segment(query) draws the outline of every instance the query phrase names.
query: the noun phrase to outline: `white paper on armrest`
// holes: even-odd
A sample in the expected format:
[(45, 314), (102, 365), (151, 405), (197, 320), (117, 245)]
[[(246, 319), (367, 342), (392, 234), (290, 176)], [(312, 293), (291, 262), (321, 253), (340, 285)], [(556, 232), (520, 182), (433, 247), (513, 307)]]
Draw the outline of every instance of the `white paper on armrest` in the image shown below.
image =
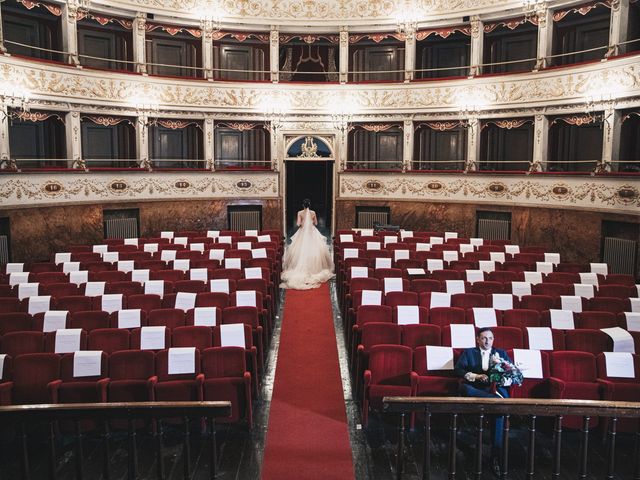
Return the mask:
[(196, 298), (197, 294), (188, 292), (177, 292), (175, 300), (175, 309), (180, 309), (186, 312), (187, 310), (195, 308)]
[(451, 307), (451, 294), (442, 292), (431, 292), (430, 301), (430, 308), (441, 307)]
[(542, 283), (542, 272), (535, 272), (525, 271), (524, 274), (524, 281), (534, 285)]
[(166, 327), (162, 326), (155, 326), (151, 327), (142, 327), (140, 333), (140, 350), (157, 350), (165, 348), (165, 331)]
[(574, 295), (577, 296), (587, 298), (589, 299), (594, 297), (594, 285), (581, 283), (582, 284), (574, 284)]
[(221, 345), (223, 347), (238, 347), (245, 348), (244, 324), (225, 324), (220, 326)]
[(543, 273), (552, 273), (553, 271), (553, 263), (549, 262), (536, 262), (536, 272)]
[(67, 321), (68, 311), (48, 311), (44, 313), (43, 330), (41, 330), (45, 333), (61, 329), (65, 329)]
[(123, 294), (106, 294), (101, 296), (101, 304), (102, 310), (111, 313), (121, 310), (122, 306)]
[(150, 280), (145, 282), (144, 287), (144, 294), (154, 294), (159, 295), (162, 299), (164, 295), (164, 280)]
[(54, 263), (57, 264), (63, 263), (72, 261), (71, 260), (71, 253), (56, 253), (54, 259)]
[(172, 231), (162, 231), (160, 235), (160, 239), (161, 238), (173, 239), (174, 236), (174, 232)]
[(487, 273), (489, 273), (495, 271), (496, 269), (495, 261), (491, 260), (487, 261), (486, 260), (482, 260), (480, 261), (479, 262), (479, 269)]
[(24, 271), (24, 263), (7, 263), (5, 273), (8, 274), (22, 272)]
[(208, 270), (205, 268), (194, 268), (196, 269), (191, 269), (189, 272), (189, 279), (192, 280), (196, 280), (201, 281), (206, 283), (208, 280)]
[(384, 237), (383, 236), (385, 248), (388, 244), (397, 243), (398, 243), (398, 239), (396, 236), (392, 236), (386, 235)]
[(253, 237), (257, 237), (258, 235), (258, 230), (245, 230), (244, 236)]
[(407, 268), (407, 271), (408, 275), (425, 275), (426, 273), (424, 269), (422, 268)]
[(87, 282), (85, 285), (85, 291), (84, 296), (100, 296), (104, 294), (104, 290), (105, 288), (106, 282)]
[(344, 242), (353, 242), (353, 235), (349, 234), (340, 234), (339, 239), (341, 243)]
[(236, 293), (236, 306), (247, 306), (258, 307), (257, 302), (256, 295), (256, 291), (251, 290), (249, 291), (242, 291), (238, 290)]
[(141, 270), (134, 269), (131, 273), (131, 277), (132, 281), (143, 283), (145, 283), (149, 281), (150, 271), (149, 269), (139, 269)]
[(224, 259), (225, 253), (226, 251), (222, 249), (211, 249), (209, 252), (209, 259), (212, 259), (221, 261)]
[(634, 339), (630, 333), (626, 330), (619, 327), (614, 327), (608, 328), (599, 329), (608, 335), (612, 338), (614, 344), (613, 351), (616, 352), (626, 352), (635, 353)]
[(419, 307), (414, 305), (400, 305), (396, 307), (397, 309), (397, 321), (398, 325), (402, 325), (419, 324)]
[(416, 251), (430, 251), (431, 249), (431, 244), (427, 243), (416, 243)]
[(177, 251), (175, 250), (162, 250), (161, 255), (161, 260), (167, 262), (169, 262), (175, 260)]
[(129, 260), (125, 261), (118, 261), (117, 264), (117, 270), (124, 272), (130, 272), (134, 270), (135, 269), (134, 262), (135, 261)]
[(249, 250), (249, 252), (252, 248), (252, 243), (250, 242), (237, 242), (236, 247), (237, 250)]
[(95, 253), (105, 254), (106, 253), (109, 251), (109, 246), (105, 244), (100, 244), (102, 245), (93, 245), (92, 248), (92, 252)]
[(470, 244), (460, 244), (458, 247), (461, 254), (471, 253), (475, 251), (475, 246)]
[(459, 259), (459, 252), (457, 251), (447, 250), (443, 251), (443, 260), (449, 262), (458, 261)]
[(30, 296), (28, 302), (28, 313), (32, 315), (48, 311), (50, 308), (50, 304), (51, 296)]
[(168, 375), (181, 374), (195, 374), (195, 347), (174, 347), (168, 349)]
[(628, 331), (640, 332), (640, 313), (625, 312), (625, 316), (627, 328)]
[(208, 326), (212, 327), (217, 325), (217, 311), (216, 307), (196, 307), (194, 310), (194, 326)]
[(251, 250), (252, 258), (267, 258), (267, 253), (266, 248), (257, 248), (259, 249), (255, 249)]
[(244, 269), (244, 273), (245, 279), (259, 279), (263, 278), (262, 275), (262, 268), (260, 267), (248, 267)]
[(118, 328), (137, 328), (141, 326), (141, 309), (125, 309), (118, 312)]
[(190, 243), (189, 246), (189, 250), (193, 251), (204, 252), (205, 248), (205, 244), (203, 243)]
[(544, 262), (552, 263), (552, 264), (556, 265), (561, 262), (560, 261), (560, 254), (558, 253), (545, 253), (544, 256)]
[(343, 250), (343, 259), (354, 258), (358, 258), (359, 250), (355, 248), (348, 248)]
[(381, 248), (381, 244), (378, 242), (366, 242), (366, 250), (380, 250)]
[(603, 352), (605, 357), (605, 365), (607, 377), (626, 378), (635, 378), (635, 368), (632, 353), (628, 352)]
[(533, 378), (540, 379), (544, 378), (543, 374), (541, 353), (539, 350), (517, 349), (513, 349), (514, 363), (521, 371), (524, 378)]
[(79, 271), (80, 269), (80, 262), (75, 262), (69, 261), (67, 262), (63, 262), (63, 273), (69, 273), (75, 271)]
[(361, 297), (361, 305), (382, 305), (382, 292), (378, 290), (362, 290)]
[(428, 370), (454, 370), (453, 352), (453, 347), (433, 346), (428, 345), (426, 348), (426, 364)]
[[(391, 268), (392, 264), (392, 260), (393, 259), (389, 258), (376, 257), (375, 260), (375, 269), (384, 268)], [(365, 267), (360, 267), (363, 268)]]
[(476, 345), (475, 336), (475, 330), (474, 325), (468, 324), (450, 324), (451, 340), (451, 348), (472, 348)]
[(190, 268), (190, 260), (188, 259), (177, 259), (173, 261), (173, 269), (176, 270), (180, 270), (184, 272), (188, 271)]
[(119, 261), (119, 252), (106, 252), (102, 254), (102, 259), (104, 262), (115, 263)]
[(531, 283), (527, 281), (523, 282), (512, 282), (512, 294), (520, 298), (525, 295), (531, 295)]
[(506, 261), (505, 253), (503, 252), (490, 252), (490, 257), (491, 261), (502, 263)]
[(579, 273), (580, 279), (580, 283), (583, 284), (588, 284), (596, 286), (598, 286), (599, 282), (598, 281), (598, 274), (596, 273)]
[(520, 249), (518, 245), (504, 245), (505, 253), (506, 253), (514, 255), (515, 254), (520, 253)]
[(384, 278), (384, 292), (385, 294), (396, 291), (403, 292), (403, 283), (402, 278)]
[(497, 294), (493, 293), (492, 296), (492, 304), (494, 309), (499, 310), (506, 310), (513, 309), (513, 294)]
[(458, 237), (458, 233), (456, 232), (444, 232), (444, 237), (445, 241), (449, 239), (459, 238)]
[(207, 237), (210, 238), (215, 238), (219, 237), (220, 231), (216, 230), (211, 230), (207, 231)]
[(553, 350), (553, 339), (551, 329), (547, 327), (527, 327), (527, 331), (529, 342), (529, 348), (533, 350)]
[(217, 238), (217, 242), (223, 244), (232, 244), (233, 239), (232, 238), (231, 236), (220, 236)]
[(408, 238), (412, 238), (413, 236), (413, 231), (400, 230), (400, 238), (403, 239)]
[(359, 229), (359, 232), (361, 236), (373, 236), (374, 234), (374, 230), (372, 229)]
[(549, 311), (551, 324), (551, 328), (556, 329), (567, 330), (571, 330), (575, 329), (574, 316), (573, 312), (569, 310), (550, 309)]
[(570, 296), (560, 295), (561, 303), (561, 310), (568, 310), (579, 313), (582, 312), (582, 297), (576, 296)]
[(483, 238), (470, 238), (469, 241), (470, 244), (476, 246), (481, 246), (485, 243), (484, 242)]
[(367, 278), (368, 276), (368, 268), (366, 267), (352, 266), (351, 269), (351, 278)]
[(210, 292), (221, 292), (229, 294), (230, 292), (229, 279), (211, 279), (210, 282)]
[(409, 250), (395, 250), (394, 253), (394, 258), (395, 260), (408, 259), (410, 258), (410, 254)]
[(29, 282), (29, 277), (30, 273), (28, 272), (14, 272), (9, 274), (9, 283), (12, 287), (13, 286), (20, 284), (28, 284)]
[(74, 283), (78, 285), (85, 283), (88, 281), (88, 271), (84, 270), (82, 271), (77, 271), (69, 272), (69, 279), (70, 283)]
[(77, 351), (74, 353), (73, 370), (73, 377), (78, 377), (99, 376), (102, 374), (101, 369), (102, 351)]
[(7, 355), (5, 354), (0, 354), (0, 380), (2, 380), (3, 379), (4, 365), (5, 360)]
[(148, 244), (144, 244), (143, 249), (144, 252), (152, 253), (156, 253), (159, 249), (159, 244), (157, 243), (146, 243)]
[(640, 298), (631, 298), (629, 299), (631, 306), (631, 312), (633, 312), (640, 313)]
[(446, 292), (450, 294), (465, 293), (465, 282), (462, 280), (445, 280), (446, 290)]
[(174, 237), (173, 242), (173, 243), (177, 245), (181, 245), (186, 246), (188, 243), (188, 237)]
[(241, 259), (239, 258), (227, 258), (225, 259), (224, 260), (224, 268), (227, 269), (241, 269)]
[(39, 292), (39, 283), (35, 282), (31, 283), (18, 283), (18, 300), (22, 300), (29, 297), (38, 296)]
[(488, 308), (474, 307), (473, 309), (475, 326), (479, 328), (489, 327), (493, 327), (497, 326), (497, 320), (495, 310), (494, 308)]
[(124, 245), (132, 245), (137, 246), (139, 245), (139, 241), (138, 238), (125, 238), (124, 241)]
[(427, 271), (428, 269), (430, 273), (436, 270), (443, 270), (444, 268), (444, 264), (443, 260), (439, 259), (427, 259)]
[(590, 271), (593, 273), (597, 274), (608, 275), (608, 264), (604, 263), (590, 263)]
[(444, 239), (443, 237), (431, 236), (433, 237), (429, 237), (429, 243), (432, 245), (440, 244), (444, 244)]
[(65, 353), (72, 353), (80, 350), (80, 345), (81, 329), (77, 328), (78, 329), (61, 329), (56, 331), (55, 336), (55, 342), (54, 353), (60, 354)]

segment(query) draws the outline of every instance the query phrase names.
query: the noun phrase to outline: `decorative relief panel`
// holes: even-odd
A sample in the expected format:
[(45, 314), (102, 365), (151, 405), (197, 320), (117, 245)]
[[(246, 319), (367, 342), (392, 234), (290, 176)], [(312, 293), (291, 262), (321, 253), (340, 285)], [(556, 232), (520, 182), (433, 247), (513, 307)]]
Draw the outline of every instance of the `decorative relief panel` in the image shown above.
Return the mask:
[(54, 204), (59, 205), (66, 203), (89, 203), (130, 200), (135, 201), (179, 199), (260, 198), (275, 198), (279, 197), (278, 176), (274, 173), (250, 173), (232, 174), (218, 173), (205, 175), (184, 173), (178, 177), (174, 174), (156, 172), (152, 174), (141, 174), (131, 173), (116, 177), (98, 174), (79, 174), (69, 173), (53, 176), (46, 175), (12, 174), (0, 176), (0, 208), (30, 207)]
[(388, 199), (438, 201), (446, 200), (463, 202), (537, 206), (602, 210), (640, 215), (640, 187), (635, 181), (622, 178), (572, 178), (549, 176), (508, 177), (467, 175), (462, 177), (443, 175), (389, 175), (370, 173), (346, 173), (340, 175), (339, 186), (339, 198), (344, 199), (365, 199), (384, 200)]

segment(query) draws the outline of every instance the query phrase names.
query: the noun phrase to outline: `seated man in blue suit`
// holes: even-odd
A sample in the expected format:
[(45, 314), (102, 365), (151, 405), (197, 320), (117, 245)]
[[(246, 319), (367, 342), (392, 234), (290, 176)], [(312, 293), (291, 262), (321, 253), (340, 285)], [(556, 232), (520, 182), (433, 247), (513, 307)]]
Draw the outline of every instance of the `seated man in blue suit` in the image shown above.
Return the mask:
[[(496, 392), (493, 392), (493, 385), (489, 381), (488, 372), (491, 366), (491, 358), (496, 354), (505, 360), (511, 362), (505, 351), (493, 348), (494, 336), (491, 328), (480, 328), (476, 336), (477, 347), (465, 349), (455, 365), (456, 374), (464, 379), (460, 386), (460, 394), (467, 397), (504, 398), (510, 397), (506, 387), (497, 387)], [(492, 457), (492, 467), (495, 473), (499, 476), (500, 470), (499, 453), (502, 447), (504, 417), (498, 416), (492, 424), (493, 434)]]

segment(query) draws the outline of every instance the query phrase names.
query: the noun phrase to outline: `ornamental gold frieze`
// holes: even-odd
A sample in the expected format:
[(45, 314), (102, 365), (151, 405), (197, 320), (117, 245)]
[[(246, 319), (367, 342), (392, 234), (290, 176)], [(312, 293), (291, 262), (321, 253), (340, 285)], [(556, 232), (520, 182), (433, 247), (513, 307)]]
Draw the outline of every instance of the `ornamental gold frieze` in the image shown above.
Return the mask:
[(512, 205), (549, 206), (563, 208), (579, 208), (591, 210), (605, 210), (640, 215), (640, 190), (636, 185), (626, 179), (606, 178), (595, 180), (591, 178), (578, 178), (519, 176), (510, 177), (484, 175), (477, 177), (472, 174), (461, 176), (396, 174), (382, 175), (342, 173), (339, 180), (339, 198), (344, 199), (388, 199), (409, 200), (472, 202)]

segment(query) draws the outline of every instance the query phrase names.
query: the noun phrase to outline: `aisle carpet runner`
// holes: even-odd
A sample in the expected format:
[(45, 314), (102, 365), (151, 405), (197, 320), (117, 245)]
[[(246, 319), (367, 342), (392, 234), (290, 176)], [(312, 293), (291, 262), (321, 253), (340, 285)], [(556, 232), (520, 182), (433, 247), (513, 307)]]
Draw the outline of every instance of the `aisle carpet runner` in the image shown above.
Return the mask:
[(333, 322), (328, 283), (317, 289), (304, 291), (288, 290), (286, 294), (275, 379), (274, 390), (270, 410), (262, 475), (262, 480), (313, 479), (354, 479), (354, 473)]

